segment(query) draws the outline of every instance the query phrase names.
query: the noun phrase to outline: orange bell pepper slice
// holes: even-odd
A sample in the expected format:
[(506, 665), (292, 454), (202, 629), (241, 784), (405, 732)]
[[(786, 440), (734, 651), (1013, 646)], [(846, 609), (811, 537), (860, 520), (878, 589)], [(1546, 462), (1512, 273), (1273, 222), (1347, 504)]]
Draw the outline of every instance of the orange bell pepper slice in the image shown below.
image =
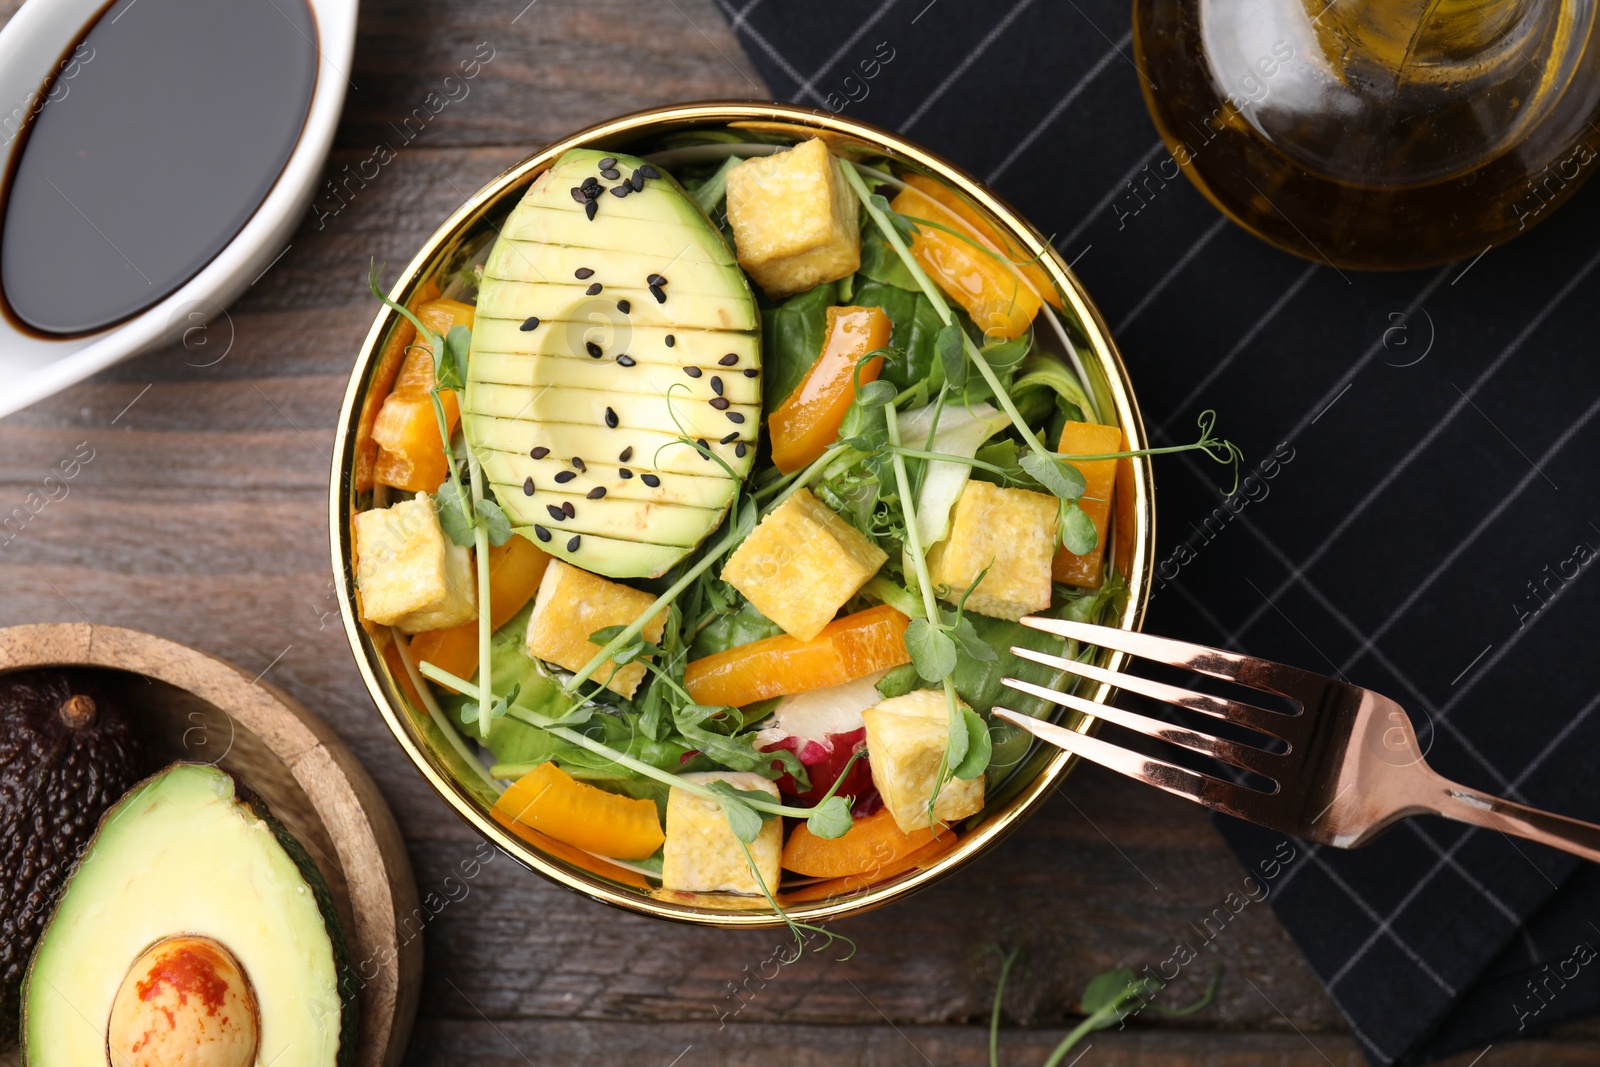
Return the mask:
[(879, 605), (830, 622), (815, 638), (804, 642), (784, 633), (692, 661), (685, 666), (684, 686), (697, 703), (713, 706), (742, 706), (764, 699), (840, 684), (911, 661), (903, 639), (910, 618), (886, 605)]
[[(489, 549), (490, 589), (490, 622), (492, 630), (497, 630), (522, 609), (537, 592), (551, 557), (526, 537), (514, 536), (504, 544)], [(478, 622), (474, 620), (451, 628), (424, 632), (412, 637), (409, 648), (415, 663), (428, 662), (449, 673), (464, 679), (470, 679), (478, 668)]]
[(782, 894), (781, 904), (800, 903), (843, 897), (873, 886), (910, 871), (927, 867), (955, 847), (959, 839), (955, 832), (945, 827), (937, 838), (908, 855), (877, 869), (803, 886)]
[(782, 853), (782, 867), (804, 876), (834, 878), (877, 871), (901, 860), (932, 842), (935, 836), (931, 828), (921, 828), (908, 834), (900, 830), (886, 807), (871, 815), (856, 819), (849, 830), (840, 838), (828, 839), (815, 836), (803, 822), (791, 833)]
[(642, 891), (650, 891), (650, 883), (637, 872), (617, 865), (553, 838), (516, 821), (497, 807), (490, 812), (495, 821), (545, 853), (559, 858), (581, 869)]
[(882, 356), (867, 360), (856, 369), (862, 357), (888, 344), (893, 324), (881, 307), (828, 307), (827, 328), (822, 351), (797, 387), (768, 418), (773, 463), (783, 474), (801, 470), (820, 457), (838, 437), (839, 427), (854, 397), (856, 381), (864, 385), (877, 380), (884, 362)]
[[(913, 173), (905, 176), (904, 181), (955, 215), (963, 225), (956, 226), (1004, 256), (1023, 277), (1025, 283), (1046, 302), (1058, 310), (1064, 310), (1063, 300), (1049, 274), (1039, 261), (1002, 234), (980, 211), (977, 207), (955, 190), (928, 176)], [(943, 219), (935, 219), (946, 225), (951, 224)]]
[[(415, 329), (407, 318), (401, 316), (384, 346), (363, 401), (357, 427), (353, 473), (354, 488), (358, 491), (371, 490), (375, 483), (375, 466), (379, 447), (371, 435), (381, 407), (391, 390), (408, 348), (415, 338)], [(415, 313), (418, 306), (439, 297), (438, 285), (430, 279), (421, 285), (407, 306)]]
[[(1097, 534), (1096, 545), (1089, 553), (1077, 555), (1060, 546), (1052, 562), (1052, 577), (1054, 581), (1086, 589), (1098, 588), (1103, 578), (1106, 541), (1119, 459), (1073, 461), (1085, 480), (1087, 486), (1077, 505), (1091, 518)], [(1064, 425), (1057, 450), (1064, 453), (1090, 455), (1124, 451), (1123, 432), (1119, 427), (1070, 421)]]
[[(374, 480), (405, 491), (435, 491), (448, 475), (448, 465), (430, 394), (434, 383), (434, 355), (427, 345), (413, 345), (407, 354), (389, 394), (379, 410), (370, 436), (379, 446), (374, 468)], [(474, 307), (453, 300), (439, 299), (420, 305), (414, 314), (430, 329), (444, 336), (453, 325), (473, 326)], [(448, 430), (452, 433), (459, 418), (459, 402), (453, 390), (440, 393)]]
[[(910, 242), (913, 256), (942, 291), (966, 310), (985, 336), (1014, 340), (1028, 329), (1041, 307), (1041, 299), (1004, 258), (952, 233), (929, 226), (920, 226)], [(962, 218), (913, 186), (901, 191), (890, 204), (893, 210), (914, 220), (925, 219), (964, 233)]]
[(508, 788), (495, 802), (495, 809), (516, 822), (586, 852), (619, 859), (634, 860), (647, 858), (662, 846), (664, 839), (658, 807), (653, 800), (624, 797), (577, 780), (550, 761), (540, 764)]

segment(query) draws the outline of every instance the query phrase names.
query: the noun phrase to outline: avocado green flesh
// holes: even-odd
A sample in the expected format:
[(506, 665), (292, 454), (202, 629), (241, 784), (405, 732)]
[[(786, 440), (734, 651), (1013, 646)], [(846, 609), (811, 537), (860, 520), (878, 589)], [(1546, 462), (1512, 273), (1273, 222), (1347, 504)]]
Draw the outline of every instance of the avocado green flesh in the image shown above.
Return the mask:
[(518, 527), (515, 532), (526, 537), (546, 552), (583, 569), (617, 578), (638, 578), (659, 576), (686, 558), (693, 549), (622, 541), (598, 535), (587, 534), (580, 537), (580, 547), (570, 551), (566, 546), (574, 535), (571, 531), (552, 530), (551, 540), (547, 542), (538, 538), (533, 527)]
[[(658, 473), (664, 478), (668, 473), (709, 477), (725, 476), (720, 467), (702, 456), (694, 446), (685, 444), (676, 434), (637, 430), (621, 435), (601, 425), (579, 424), (542, 424), (527, 420), (463, 414), (463, 421), (469, 438), (480, 455), (486, 449), (527, 454), (537, 447), (549, 449), (551, 455), (565, 462), (574, 456), (581, 458), (620, 455), (620, 446), (632, 447), (640, 469)], [(737, 470), (740, 463), (747, 463), (753, 450), (746, 443), (746, 458), (740, 461), (735, 454), (736, 442), (721, 445), (720, 438), (707, 438), (709, 451)]]
[[(533, 183), (510, 213), (487, 260), (480, 289), (462, 409), (462, 430), (486, 472), (497, 499), (520, 533), (537, 524), (552, 536), (540, 546), (586, 569), (614, 577), (656, 576), (694, 549), (719, 525), (754, 460), (760, 421), (760, 318), (749, 286), (725, 240), (693, 199), (668, 174), (646, 180), (643, 189), (618, 198), (608, 191), (621, 183), (600, 173), (599, 161), (611, 155), (623, 181), (646, 164), (634, 157), (585, 149), (569, 151)], [(588, 179), (605, 189), (591, 204), (573, 197)], [(704, 440), (720, 462), (705, 459), (690, 442)], [(570, 504), (576, 515), (556, 521), (548, 512)], [(558, 484), (553, 475), (565, 468), (581, 477)], [(624, 450), (634, 479), (620, 478)], [(579, 471), (574, 459), (596, 464), (591, 474)], [(644, 486), (645, 473), (660, 484)], [(574, 535), (580, 547), (564, 548)]]
[[(687, 378), (684, 388), (664, 394), (635, 393), (630, 390), (511, 385), (491, 382), (477, 382), (473, 409), (481, 416), (510, 419), (529, 419), (545, 424), (567, 423), (602, 426), (620, 437), (637, 430), (688, 436), (691, 440), (703, 437), (720, 438), (736, 431), (741, 437), (751, 438), (760, 407), (753, 404), (730, 404), (725, 410), (714, 407), (704, 399), (692, 399)], [(616, 417), (618, 424), (614, 429), (606, 423), (608, 408)], [(730, 413), (740, 417), (736, 420), (729, 418)]]
[[(523, 387), (589, 388), (592, 384), (594, 375), (587, 356), (575, 358), (553, 355), (544, 358), (492, 352), (479, 352), (474, 358), (477, 362), (476, 375), (481, 383)], [(676, 386), (679, 393), (691, 382), (678, 365), (642, 363), (629, 370), (625, 388), (617, 391), (666, 397)], [(725, 398), (737, 405), (759, 405), (761, 397), (760, 378), (753, 378), (713, 365), (702, 369), (702, 377), (713, 376), (719, 379)]]
[[(511, 453), (483, 449), (478, 457), (490, 482), (515, 488), (515, 495), (524, 497), (525, 481), (531, 477), (535, 485), (535, 495), (548, 491), (573, 496), (575, 505), (596, 487), (605, 489), (607, 498), (689, 506), (716, 510), (728, 506), (735, 490), (734, 482), (722, 477), (682, 476), (667, 478), (657, 477), (658, 486), (650, 487), (640, 475), (650, 469), (588, 460), (585, 472), (577, 472), (568, 463), (550, 458), (535, 460), (525, 453)], [(558, 474), (574, 474), (573, 478), (564, 482), (555, 481)], [(632, 477), (622, 478), (621, 469), (627, 469)]]
[(130, 966), (154, 943), (180, 933), (212, 938), (229, 950), (251, 982), (260, 1013), (258, 1062), (276, 1067), (325, 1067), (346, 1063), (353, 1055), (353, 1041), (344, 1040), (356, 1008), (341, 1001), (340, 978), (345, 975), (343, 949), (324, 887), (314, 878), (297, 843), (280, 840), (282, 829), (236, 797), (233, 778), (208, 764), (179, 764), (137, 786), (106, 815), (91, 846), (70, 878), (31, 965), (25, 991), (23, 1031), (29, 1067), (72, 1067), (106, 1062), (106, 1025), (117, 992)]
[[(665, 290), (686, 293), (726, 294), (732, 287), (736, 292), (738, 268), (722, 258), (704, 258), (699, 245), (686, 250), (666, 271), (662, 270), (658, 256), (610, 248), (605, 253), (608, 272), (620, 280), (635, 279), (630, 283), (644, 290), (650, 273), (661, 273), (669, 279)], [(578, 279), (577, 271), (597, 269), (595, 248), (544, 244), (506, 239), (495, 245), (486, 263), (485, 274), (511, 281), (564, 283), (588, 286), (594, 279)], [(612, 289), (608, 284), (605, 291), (608, 296)]]
[[(731, 300), (724, 295), (678, 291), (664, 292), (665, 300), (658, 302), (648, 290), (620, 284), (605, 287), (599, 295), (588, 295), (585, 286), (560, 283), (492, 280), (486, 275), (479, 291), (479, 302), (494, 309), (539, 307), (552, 322), (588, 322), (596, 315), (613, 318), (620, 329), (622, 324), (732, 331), (754, 331), (758, 322), (754, 307)], [(629, 312), (623, 313), (614, 306), (619, 299), (629, 301)]]
[[(480, 306), (473, 330), (473, 357), (482, 352), (515, 355), (542, 355), (590, 358), (585, 345), (591, 342), (601, 347), (603, 359), (614, 361), (616, 355), (624, 352), (643, 365), (720, 367), (724, 374), (743, 374), (744, 368), (760, 369), (758, 335), (694, 329), (671, 325), (642, 326), (614, 309), (601, 308), (594, 314), (571, 321), (542, 318), (536, 329), (522, 330), (526, 318), (496, 319)], [(737, 358), (731, 367), (718, 362), (730, 353)], [(665, 344), (666, 337), (673, 337), (673, 346)]]

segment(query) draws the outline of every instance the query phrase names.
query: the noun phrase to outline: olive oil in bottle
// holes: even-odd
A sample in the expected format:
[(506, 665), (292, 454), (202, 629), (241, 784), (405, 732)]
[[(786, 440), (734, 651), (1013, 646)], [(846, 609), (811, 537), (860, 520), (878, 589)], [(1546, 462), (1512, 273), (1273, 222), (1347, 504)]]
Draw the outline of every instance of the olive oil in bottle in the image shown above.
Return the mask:
[(1600, 48), (1595, 35), (1595, 0), (1137, 0), (1134, 13), (1136, 61), (1144, 74), (1146, 103), (1175, 162), (1223, 212), (1262, 238), (1293, 253), (1340, 267), (1400, 270), (1475, 256), (1548, 218), (1600, 164)]

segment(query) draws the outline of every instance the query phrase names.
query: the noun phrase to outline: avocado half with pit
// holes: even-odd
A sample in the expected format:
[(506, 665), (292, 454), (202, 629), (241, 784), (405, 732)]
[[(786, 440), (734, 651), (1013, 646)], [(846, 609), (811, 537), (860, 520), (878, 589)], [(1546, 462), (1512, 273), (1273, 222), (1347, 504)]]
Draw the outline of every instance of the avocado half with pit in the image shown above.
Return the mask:
[(721, 233), (673, 178), (634, 156), (574, 148), (537, 178), (506, 220), (482, 272), (463, 406), (463, 430), (512, 526), (548, 552), (595, 573), (621, 578), (658, 576), (692, 552), (721, 521), (754, 460), (761, 410), (760, 318), (751, 289)]
[(354, 988), (330, 895), (305, 850), (258, 801), (240, 792), (231, 776), (213, 766), (181, 762), (141, 783), (109, 811), (66, 887), (36, 951), (25, 982), (22, 1026), (25, 1062), (31, 1067), (112, 1062), (119, 1067), (155, 1067), (176, 1062), (196, 1067), (347, 1067), (354, 1059), (357, 1019)]

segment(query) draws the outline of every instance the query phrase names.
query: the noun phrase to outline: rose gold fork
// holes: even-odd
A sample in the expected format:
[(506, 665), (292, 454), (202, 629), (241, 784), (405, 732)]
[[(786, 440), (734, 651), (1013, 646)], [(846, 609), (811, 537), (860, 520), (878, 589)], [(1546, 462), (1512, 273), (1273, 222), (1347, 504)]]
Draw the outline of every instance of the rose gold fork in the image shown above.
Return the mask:
[(1271, 781), (1271, 792), (1233, 783), (1125, 749), (1103, 739), (997, 706), (992, 714), (1082, 758), (1238, 818), (1327, 845), (1350, 849), (1367, 843), (1399, 819), (1418, 814), (1433, 814), (1517, 835), (1600, 863), (1600, 826), (1499, 799), (1444, 779), (1426, 764), (1407, 713), (1393, 701), (1376, 692), (1273, 661), (1136, 632), (1048, 618), (1027, 617), (1020, 621), (1031, 628), (1280, 695), (1300, 705), (1297, 713), (1280, 712), (1020, 647), (1011, 649), (1019, 657), (1237, 725), (1282, 742), (1275, 751), (1214, 736), (1009, 677), (1003, 680), (1009, 687), (1133, 731), (1209, 756)]

